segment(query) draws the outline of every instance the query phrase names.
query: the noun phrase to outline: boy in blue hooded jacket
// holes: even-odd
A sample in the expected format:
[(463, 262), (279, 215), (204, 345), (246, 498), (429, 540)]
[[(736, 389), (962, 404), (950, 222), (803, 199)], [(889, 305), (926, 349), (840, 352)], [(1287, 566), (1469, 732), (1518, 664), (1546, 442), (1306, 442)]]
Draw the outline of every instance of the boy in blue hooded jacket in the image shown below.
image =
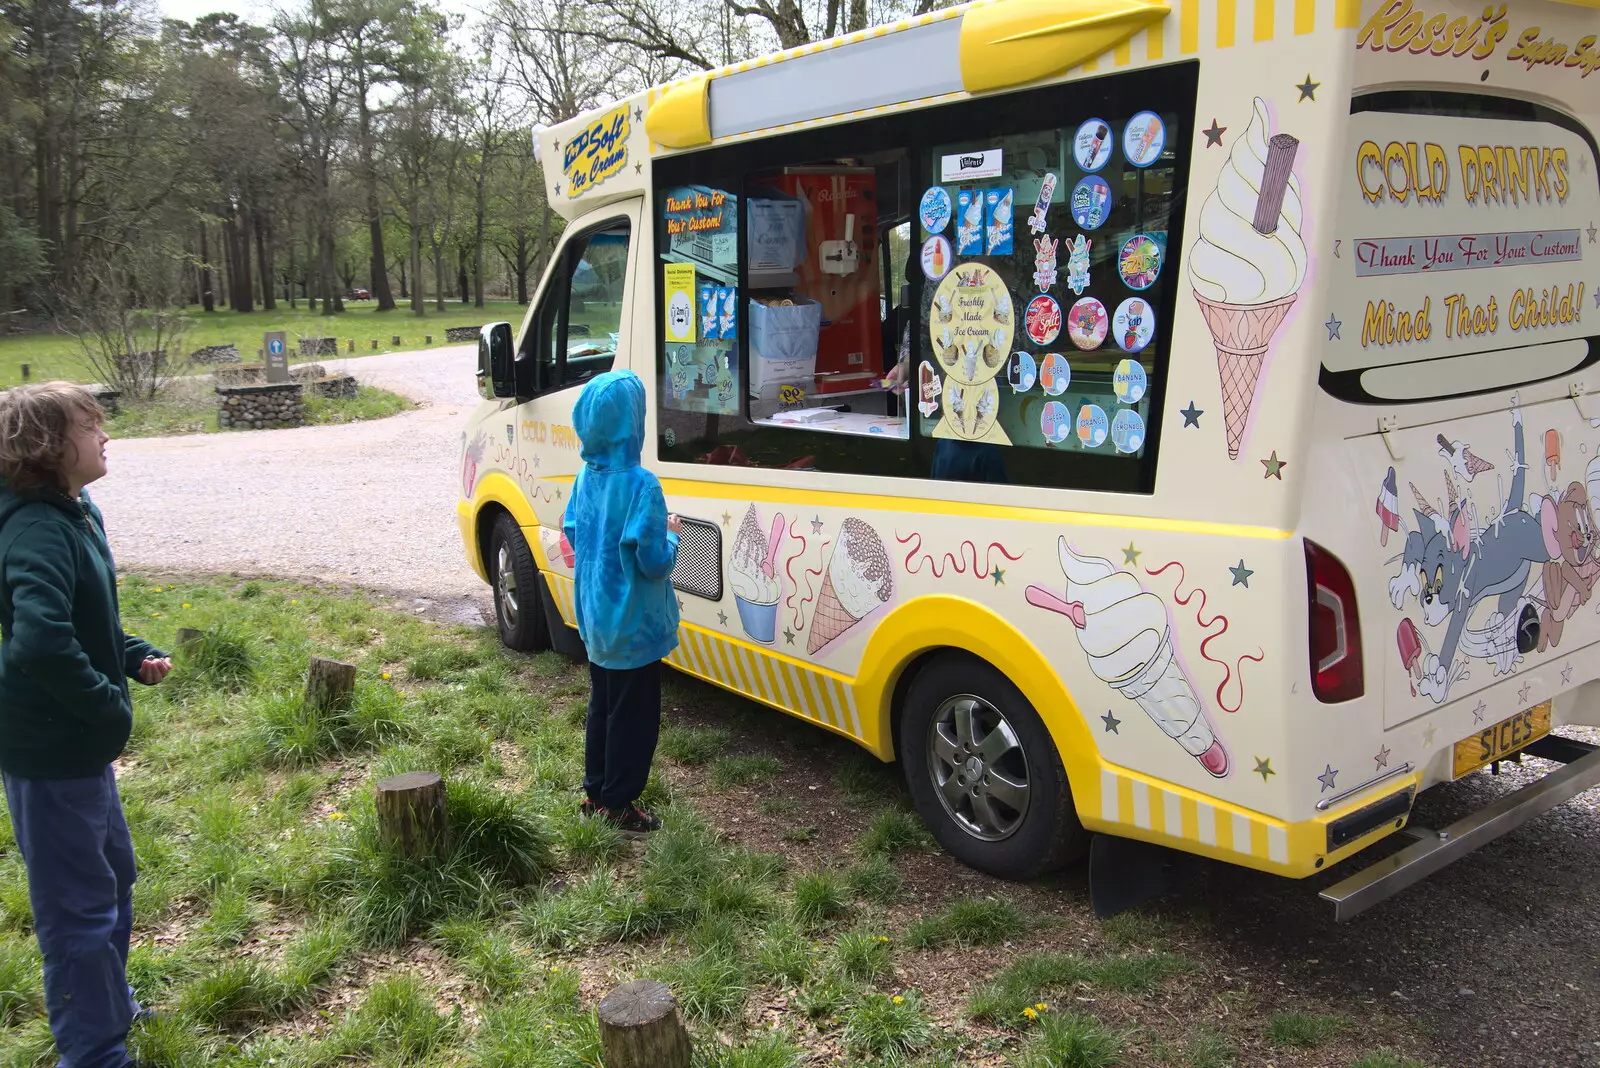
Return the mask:
[(669, 580), (677, 553), (680, 521), (668, 513), (658, 479), (640, 466), (646, 398), (643, 383), (632, 371), (620, 370), (601, 374), (584, 386), (573, 413), (585, 466), (578, 472), (562, 525), (575, 554), (575, 602), (578, 627), (590, 660), (591, 694), (587, 717), (583, 812), (603, 814), (627, 834), (657, 830), (661, 822), (636, 804), (646, 784), (658, 736), (660, 716), (660, 661), (677, 646), (678, 604)]

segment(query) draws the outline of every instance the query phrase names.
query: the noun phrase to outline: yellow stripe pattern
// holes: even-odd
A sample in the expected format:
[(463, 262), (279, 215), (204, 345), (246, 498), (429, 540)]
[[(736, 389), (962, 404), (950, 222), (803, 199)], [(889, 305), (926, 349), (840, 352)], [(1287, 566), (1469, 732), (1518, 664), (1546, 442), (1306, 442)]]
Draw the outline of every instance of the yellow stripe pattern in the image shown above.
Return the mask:
[[(681, 671), (859, 741), (864, 740), (853, 680), (748, 643), (689, 624), (680, 624), (678, 647), (666, 661)], [(546, 572), (549, 587), (564, 621), (575, 627), (574, 583), (568, 577)]]
[(1290, 843), (1287, 823), (1169, 787), (1157, 781), (1107, 767), (1100, 771), (1099, 819), (1087, 821), (1118, 829), (1120, 833), (1150, 841), (1165, 841), (1178, 848), (1264, 869), (1290, 867)]

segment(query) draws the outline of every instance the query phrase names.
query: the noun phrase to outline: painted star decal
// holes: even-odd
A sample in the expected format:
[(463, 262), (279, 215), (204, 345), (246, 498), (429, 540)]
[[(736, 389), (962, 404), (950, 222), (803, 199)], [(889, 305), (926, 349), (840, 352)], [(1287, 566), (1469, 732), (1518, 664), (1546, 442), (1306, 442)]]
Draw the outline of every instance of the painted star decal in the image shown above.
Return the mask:
[(1337, 238), (1334, 243), (1334, 254), (1336, 258), (1341, 258), (1340, 253), (1340, 247), (1343, 241)]
[(812, 530), (814, 535), (821, 534), (824, 524), (820, 517), (814, 517), (811, 523)]
[(1484, 714), (1486, 710), (1486, 703), (1480, 699), (1473, 711), (1473, 720), (1475, 725), (1481, 724), (1484, 719)]
[(997, 567), (992, 570), (991, 577), (995, 586), (1000, 585), (1004, 583), (1004, 573), (1003, 569)]
[(1130, 565), (1137, 565), (1138, 557), (1142, 554), (1142, 550), (1137, 550), (1131, 540), (1129, 546), (1122, 549), (1125, 564)]
[(1311, 77), (1308, 73), (1304, 82), (1294, 86), (1301, 93), (1296, 103), (1308, 100), (1315, 102), (1315, 91), (1320, 87), (1321, 83), (1312, 81)]
[(555, 495), (557, 500), (563, 499), (564, 491), (563, 487), (557, 486)]
[[(1196, 408), (1192, 399), (1187, 408), (1179, 411), (1184, 419), (1184, 427), (1199, 428), (1199, 417), (1204, 414), (1204, 410)], [(1600, 292), (1597, 292), (1597, 297), (1600, 297)]]
[(793, 645), (795, 636), (794, 632), (786, 628), (783, 632), (788, 645)]
[(1591, 224), (1587, 228), (1587, 234), (1589, 243), (1593, 244), (1597, 242), (1597, 228), (1595, 224), (1591, 220)]
[(1382, 769), (1388, 767), (1388, 759), (1391, 753), (1391, 749), (1384, 745), (1375, 756), (1375, 763), (1376, 769)]
[(1323, 324), (1328, 331), (1328, 341), (1341, 340), (1340, 331), (1342, 324), (1331, 312), (1328, 320)]
[(641, 174), (642, 172), (643, 166), (642, 162), (636, 162), (635, 166), (636, 174)]
[(1253, 570), (1246, 568), (1242, 557), (1239, 563), (1236, 567), (1231, 567), (1228, 569), (1232, 575), (1232, 581), (1230, 585), (1235, 586), (1242, 585), (1248, 588), (1248, 579), (1254, 574)]
[(1339, 770), (1331, 768), (1331, 764), (1327, 764), (1323, 773), (1316, 777), (1321, 784), (1321, 792), (1325, 792), (1335, 787), (1335, 781)]
[(1225, 133), (1227, 128), (1219, 126), (1214, 117), (1210, 127), (1202, 131), (1207, 141), (1206, 147), (1220, 146), (1221, 138), (1222, 134)]
[(539, 468), (541, 463), (541, 457), (535, 454), (532, 458), (532, 464), (535, 469)]
[(1560, 673), (1562, 687), (1570, 684), (1573, 671), (1572, 667), (1569, 662), (1563, 668)]
[(561, 182), (554, 183), (554, 191), (557, 196), (561, 196)]
[(1103, 721), (1105, 725), (1104, 729), (1106, 733), (1120, 734), (1118, 728), (1122, 720), (1117, 719), (1110, 710), (1104, 716), (1100, 717)]
[(1437, 728), (1435, 724), (1430, 722), (1424, 730), (1422, 737), (1423, 743), (1425, 747), (1432, 747), (1436, 736)]
[(718, 616), (719, 624), (725, 626), (727, 623), (727, 614), (723, 611), (719, 611)]
[(1252, 772), (1262, 776), (1264, 784), (1268, 781), (1269, 776), (1277, 774), (1275, 770), (1270, 767), (1270, 758), (1265, 758), (1256, 757), (1256, 766)]
[(642, 109), (637, 106), (634, 108), (635, 121), (642, 121), (643, 119)]
[(1600, 284), (1597, 284), (1595, 288), (1594, 295), (1595, 304), (1596, 308), (1600, 308)]
[(1287, 462), (1278, 459), (1275, 449), (1269, 458), (1261, 460), (1265, 468), (1264, 478), (1275, 478), (1282, 482), (1281, 470), (1287, 466)]
[(725, 527), (729, 526), (731, 519), (731, 513), (725, 510), (721, 517), (722, 523)]
[(1531, 688), (1530, 684), (1525, 683), (1519, 688), (1518, 695), (1519, 703), (1525, 705)]
[(684, 602), (682, 598), (677, 599), (678, 608), (681, 614), (684, 610)]

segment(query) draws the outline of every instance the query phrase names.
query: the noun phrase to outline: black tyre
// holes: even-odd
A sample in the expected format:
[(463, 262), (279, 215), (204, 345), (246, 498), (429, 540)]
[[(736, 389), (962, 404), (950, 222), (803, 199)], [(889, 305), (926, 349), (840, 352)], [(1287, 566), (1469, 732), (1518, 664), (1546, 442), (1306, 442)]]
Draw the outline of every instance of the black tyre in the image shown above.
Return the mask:
[(899, 730), (899, 755), (917, 810), (944, 848), (968, 866), (1007, 879), (1028, 879), (1064, 866), (1083, 852), (1088, 838), (1077, 817), (1063, 765), (1054, 743), (1034, 709), (1010, 680), (988, 663), (965, 653), (940, 655), (917, 674), (907, 693)]
[(493, 587), (497, 620), (502, 641), (508, 648), (524, 651), (548, 650), (551, 643), (539, 582), (537, 566), (517, 524), (511, 515), (503, 513), (497, 517), (491, 532), (488, 563)]

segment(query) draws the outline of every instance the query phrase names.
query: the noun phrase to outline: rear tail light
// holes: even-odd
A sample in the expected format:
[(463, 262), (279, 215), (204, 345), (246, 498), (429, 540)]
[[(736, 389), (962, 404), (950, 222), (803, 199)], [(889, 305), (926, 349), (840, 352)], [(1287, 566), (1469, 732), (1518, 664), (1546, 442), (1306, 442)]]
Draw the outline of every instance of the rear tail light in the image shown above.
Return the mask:
[(1309, 639), (1310, 672), (1315, 696), (1324, 703), (1342, 702), (1360, 697), (1364, 691), (1362, 651), (1354, 585), (1349, 572), (1337, 558), (1325, 549), (1308, 540), (1304, 542), (1307, 572), (1308, 603), (1310, 616)]

